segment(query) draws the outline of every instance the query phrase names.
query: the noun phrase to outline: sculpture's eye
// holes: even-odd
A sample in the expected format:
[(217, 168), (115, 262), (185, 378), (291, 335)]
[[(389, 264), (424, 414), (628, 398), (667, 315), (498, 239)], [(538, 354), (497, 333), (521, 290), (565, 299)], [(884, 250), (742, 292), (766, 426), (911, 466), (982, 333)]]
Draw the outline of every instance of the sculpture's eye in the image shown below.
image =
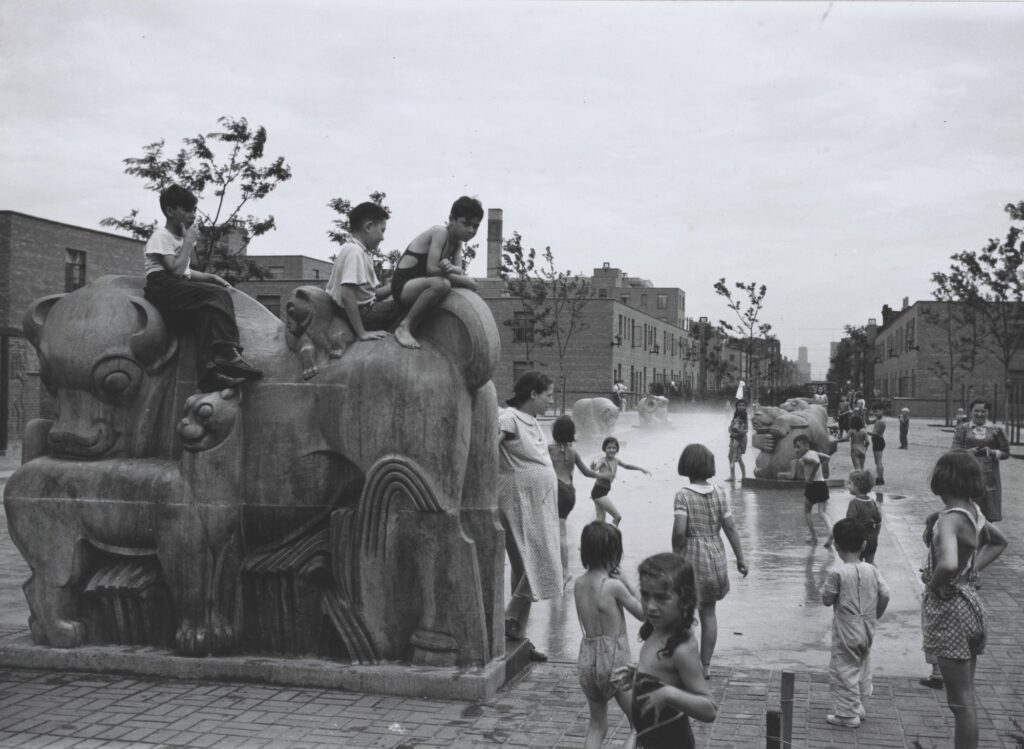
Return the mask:
[(196, 413), (199, 418), (204, 421), (208, 420), (214, 413), (214, 407), (209, 403), (203, 403), (196, 409)]
[(130, 395), (141, 380), (142, 370), (133, 360), (124, 357), (114, 356), (102, 360), (95, 365), (93, 372), (93, 381), (97, 395), (110, 399), (121, 399)]

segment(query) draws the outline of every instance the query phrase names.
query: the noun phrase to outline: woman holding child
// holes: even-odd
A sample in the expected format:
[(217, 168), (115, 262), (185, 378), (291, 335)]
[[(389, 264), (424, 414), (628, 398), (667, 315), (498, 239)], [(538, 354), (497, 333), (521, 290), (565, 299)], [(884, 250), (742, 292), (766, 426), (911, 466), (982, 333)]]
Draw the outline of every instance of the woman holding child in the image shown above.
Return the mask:
[[(511, 584), (512, 598), (505, 612), (506, 637), (523, 640), (532, 602), (560, 596), (563, 586), (557, 506), (557, 479), (548, 448), (546, 436), (536, 417), (544, 413), (551, 404), (554, 385), (550, 377), (536, 371), (528, 371), (515, 382), (513, 397), (507, 401), (509, 407), (501, 410), (498, 420), (500, 433), (499, 446), (498, 507), (511, 568)], [(534, 649), (531, 657), (535, 660), (546, 660), (546, 656)]]

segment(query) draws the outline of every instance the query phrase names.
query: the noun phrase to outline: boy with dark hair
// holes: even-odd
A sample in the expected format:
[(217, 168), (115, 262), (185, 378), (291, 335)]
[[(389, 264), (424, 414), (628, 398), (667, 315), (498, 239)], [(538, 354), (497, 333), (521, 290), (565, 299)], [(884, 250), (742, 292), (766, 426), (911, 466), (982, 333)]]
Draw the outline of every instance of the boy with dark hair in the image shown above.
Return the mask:
[[(830, 530), (832, 524), (825, 508), (830, 496), (822, 465), (823, 458), (827, 462), (828, 456), (811, 450), (810, 439), (802, 433), (794, 438), (793, 445), (796, 457), (791, 463), (791, 469), (787, 471), (779, 471), (778, 478), (793, 479), (802, 477), (805, 481), (804, 502), (805, 519), (809, 532), (807, 544), (817, 545), (817, 536), (814, 526), (812, 511), (815, 507)], [(830, 534), (824, 545), (829, 547), (833, 541)]]
[(180, 185), (171, 185), (160, 193), (160, 205), (165, 218), (165, 225), (155, 230), (148, 240), (144, 249), (146, 281), (144, 297), (166, 316), (195, 329), (197, 342), (197, 386), (200, 391), (208, 392), (239, 384), (245, 380), (261, 378), (262, 373), (242, 357), (238, 331), (229, 283), (216, 275), (190, 269), (190, 259), (196, 242), (197, 230), (195, 225), (197, 197)]
[(418, 348), (419, 344), (412, 335), (426, 314), (438, 306), (453, 288), (466, 288), (477, 291), (477, 283), (465, 275), (463, 256), (464, 244), (476, 235), (483, 217), (483, 207), (478, 199), (462, 196), (453, 203), (447, 225), (433, 226), (414, 238), (400, 258), (391, 281), (391, 289), (394, 300), (409, 312), (394, 333), (398, 342), (407, 348)]
[(326, 288), (327, 293), (344, 313), (359, 341), (380, 340), (388, 335), (387, 329), (402, 316), (392, 299), (390, 285), (380, 285), (369, 252), (376, 249), (383, 240), (389, 213), (381, 206), (372, 202), (364, 202), (354, 207), (349, 213), (350, 239), (342, 245), (337, 254)]
[(840, 563), (831, 569), (821, 589), (822, 604), (834, 608), (830, 670), (830, 688), (833, 709), (825, 718), (831, 724), (855, 729), (866, 716), (863, 700), (873, 692), (870, 653), (878, 621), (889, 604), (889, 590), (877, 567), (859, 560), (866, 543), (864, 526), (854, 520), (845, 517), (834, 525), (832, 531)]

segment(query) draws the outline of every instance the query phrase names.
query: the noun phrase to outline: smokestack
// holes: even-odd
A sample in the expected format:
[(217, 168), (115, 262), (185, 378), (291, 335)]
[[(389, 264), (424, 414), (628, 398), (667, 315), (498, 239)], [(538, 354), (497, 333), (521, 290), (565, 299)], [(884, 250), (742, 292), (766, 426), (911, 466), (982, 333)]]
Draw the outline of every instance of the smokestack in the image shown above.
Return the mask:
[(902, 301), (902, 310), (905, 310), (909, 308), (909, 297), (904, 297)]
[(488, 209), (487, 254), (487, 278), (499, 278), (502, 257), (503, 227), (503, 211), (499, 208)]

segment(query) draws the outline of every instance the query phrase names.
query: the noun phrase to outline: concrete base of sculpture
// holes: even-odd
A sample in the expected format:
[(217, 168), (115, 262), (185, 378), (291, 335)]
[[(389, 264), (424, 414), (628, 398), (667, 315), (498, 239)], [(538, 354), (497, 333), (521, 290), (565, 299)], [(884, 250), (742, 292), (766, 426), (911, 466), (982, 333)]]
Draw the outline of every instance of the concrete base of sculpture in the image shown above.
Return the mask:
[[(802, 493), (805, 482), (802, 480), (794, 480), (753, 477), (747, 477), (742, 480), (742, 487), (745, 489), (763, 489), (778, 490), (799, 491)], [(832, 478), (824, 481), (830, 489), (841, 488), (845, 485), (845, 480), (840, 478)]]
[(501, 687), (529, 666), (530, 646), (527, 641), (506, 641), (506, 657), (492, 660), (480, 668), (421, 667), (398, 664), (357, 665), (312, 658), (268, 657), (264, 655), (193, 658), (178, 655), (169, 649), (140, 646), (86, 646), (64, 649), (36, 645), (27, 632), (0, 637), (0, 668), (26, 668), (44, 670), (126, 674), (142, 677), (248, 682), (312, 688), (334, 689), (400, 696), (475, 702), (491, 700)]

